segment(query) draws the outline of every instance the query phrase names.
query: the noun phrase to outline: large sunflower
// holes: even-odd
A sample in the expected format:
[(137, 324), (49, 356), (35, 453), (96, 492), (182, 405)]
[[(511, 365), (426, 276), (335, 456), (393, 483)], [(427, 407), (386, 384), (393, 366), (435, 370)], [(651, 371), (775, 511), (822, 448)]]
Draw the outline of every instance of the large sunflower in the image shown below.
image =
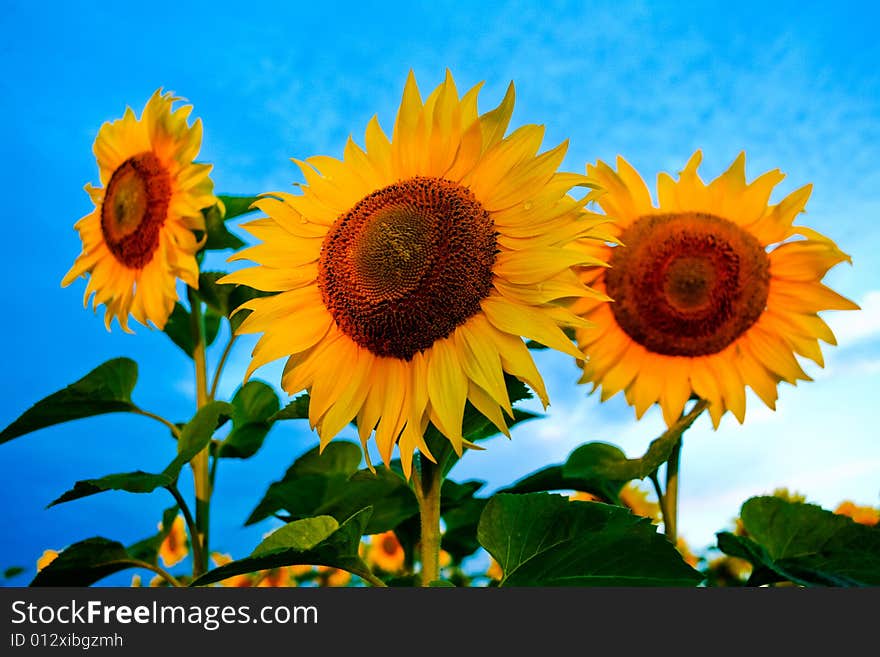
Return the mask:
[(202, 135), (201, 120), (196, 120), (191, 127), (187, 122), (192, 106), (186, 105), (171, 109), (176, 97), (157, 89), (146, 105), (139, 120), (128, 107), (122, 119), (101, 126), (94, 144), (102, 187), (85, 186), (96, 208), (74, 225), (84, 243), (82, 252), (62, 281), (64, 287), (80, 276), (90, 274), (84, 297), (85, 305), (93, 295), (93, 308), (105, 303), (105, 323), (108, 329), (114, 316), (127, 332), (129, 313), (145, 326), (148, 321), (162, 329), (177, 300), (176, 278), (193, 287), (198, 287), (198, 266), (195, 255), (200, 246), (193, 232), (206, 230), (201, 209), (216, 203), (209, 173), (212, 166), (193, 162), (200, 148)]
[(592, 295), (571, 270), (572, 265), (598, 262), (587, 254), (566, 248), (574, 239), (592, 235), (601, 220), (583, 210), (583, 202), (566, 195), (573, 186), (590, 184), (585, 176), (558, 172), (567, 144), (538, 155), (544, 127), (529, 124), (504, 137), (515, 101), (512, 84), (498, 108), (478, 116), (476, 86), (460, 98), (450, 74), (423, 103), (414, 77), (410, 73), (390, 141), (375, 118), (367, 125), (365, 150), (349, 139), (342, 160), (321, 156), (298, 163), (306, 179), (300, 194), (274, 193), (255, 204), (269, 216), (245, 225), (263, 243), (236, 254), (261, 265), (231, 274), (223, 280), (281, 294), (249, 301), (241, 307), (254, 311), (239, 328), (242, 333), (265, 332), (255, 347), (249, 371), (288, 355), (281, 386), (290, 393), (310, 391), (310, 421), (324, 445), (355, 417), (364, 449), (373, 429), (381, 457), (388, 462), (396, 442), (407, 474), (416, 448), (430, 456), (422, 436), (430, 420), (461, 454), (463, 411), (468, 400), (506, 434), (502, 410), (513, 413), (504, 380), (505, 371), (530, 385), (547, 405), (545, 387), (521, 335), (577, 357), (582, 355), (559, 327), (588, 325), (557, 302), (560, 298)]
[(582, 242), (585, 252), (610, 263), (610, 269), (586, 268), (581, 279), (614, 299), (610, 304), (588, 299), (578, 301), (573, 310), (596, 324), (596, 329), (577, 332), (578, 343), (588, 357), (584, 363), (582, 380), (600, 388), (603, 401), (622, 390), (639, 418), (653, 403), (659, 403), (668, 426), (675, 422), (692, 393), (708, 401), (714, 426), (728, 409), (743, 423), (745, 414), (745, 386), (751, 387), (767, 406), (775, 409), (779, 381), (809, 380), (794, 354), (824, 364), (818, 340), (836, 344), (830, 328), (816, 313), (831, 309), (857, 309), (856, 305), (819, 282), (832, 266), (851, 259), (829, 239), (809, 228), (792, 224), (796, 216), (803, 211), (812, 186), (804, 186), (774, 205), (768, 204), (771, 191), (785, 176), (775, 169), (746, 184), (744, 155), (740, 155), (726, 172), (706, 186), (697, 174), (702, 154), (697, 150), (677, 180), (663, 173), (658, 178), (659, 207), (653, 207), (650, 193), (640, 175), (621, 157), (616, 171), (601, 161), (586, 170), (607, 191), (597, 202), (613, 221), (613, 233), (620, 244)]

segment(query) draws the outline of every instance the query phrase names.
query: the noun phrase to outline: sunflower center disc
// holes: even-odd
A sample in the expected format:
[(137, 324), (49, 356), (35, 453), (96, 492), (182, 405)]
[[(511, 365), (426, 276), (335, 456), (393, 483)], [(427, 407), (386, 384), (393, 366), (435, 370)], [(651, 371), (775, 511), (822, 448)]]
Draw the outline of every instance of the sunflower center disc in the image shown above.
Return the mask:
[(699, 356), (717, 353), (729, 345), (755, 323), (765, 309), (769, 288), (769, 257), (756, 238), (730, 221), (713, 215), (691, 212), (641, 217), (625, 230), (620, 238), (624, 246), (613, 248), (606, 279), (607, 293), (616, 301), (610, 305), (618, 324), (634, 340), (654, 353), (677, 356)]
[(319, 262), (319, 286), (324, 302), (340, 328), (358, 344), (376, 355), (408, 360), (440, 339), (447, 337), (458, 326), (478, 311), (480, 302), (490, 292), (496, 249), (494, 226), (489, 214), (468, 189), (449, 181), (437, 178), (415, 177), (377, 190), (361, 200), (348, 212), (337, 219), (324, 241)]
[(397, 550), (397, 543), (396, 539), (392, 536), (384, 536), (382, 542), (382, 548), (385, 553), (389, 555), (395, 554)]
[(159, 243), (159, 232), (166, 218), (171, 194), (170, 176), (152, 152), (144, 152), (128, 159), (115, 170), (107, 186), (101, 210), (101, 225), (105, 243), (118, 261), (129, 268), (140, 269), (150, 261)]

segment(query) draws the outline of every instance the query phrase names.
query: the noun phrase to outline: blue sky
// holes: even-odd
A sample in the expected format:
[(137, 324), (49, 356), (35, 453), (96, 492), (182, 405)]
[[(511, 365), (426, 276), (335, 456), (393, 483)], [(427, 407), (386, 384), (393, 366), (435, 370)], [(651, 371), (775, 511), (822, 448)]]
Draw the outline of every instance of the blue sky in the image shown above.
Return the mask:
[[(841, 265), (825, 280), (864, 307), (863, 312), (827, 314), (842, 346), (827, 349), (827, 368), (807, 367), (815, 382), (782, 387), (776, 414), (750, 396), (747, 423), (741, 427), (729, 416), (715, 432), (704, 418), (687, 434), (682, 479), (680, 528), (695, 547), (707, 546), (747, 497), (787, 485), (830, 507), (846, 497), (864, 504), (880, 504), (880, 449), (874, 415), (880, 375), (880, 51), (875, 28), (880, 15), (873, 3), (481, 3), (350, 3), (148, 3), (137, 7), (7, 2), (4, 8), (0, 116), (4, 129), (5, 305), (1, 344), (4, 378), (0, 424), (5, 425), (36, 400), (78, 378), (100, 362), (122, 354), (140, 361), (142, 374), (134, 398), (145, 408), (184, 420), (194, 406), (188, 360), (160, 333), (140, 328), (135, 336), (105, 332), (101, 319), (82, 309), (83, 282), (61, 290), (59, 282), (81, 248), (72, 224), (91, 209), (82, 185), (98, 178), (91, 147), (98, 128), (130, 105), (138, 110), (160, 85), (189, 99), (206, 126), (201, 159), (212, 162), (218, 192), (249, 194), (287, 188), (300, 177), (288, 158), (340, 153), (349, 134), (362, 143), (363, 130), (373, 113), (389, 129), (410, 67), (426, 91), (451, 69), (461, 90), (483, 80), (482, 108), (497, 104), (511, 79), (518, 89), (513, 124), (546, 123), (546, 148), (571, 139), (564, 168), (582, 172), (585, 163), (622, 154), (653, 184), (657, 171), (678, 171), (696, 147), (704, 150), (704, 177), (714, 177), (745, 149), (750, 178), (777, 166), (788, 174), (775, 199), (810, 181), (815, 189), (803, 222), (827, 234), (853, 256), (854, 266)], [(19, 564), (30, 569), (41, 552), (101, 533), (128, 543), (149, 534), (171, 498), (110, 493), (46, 510), (45, 505), (78, 479), (128, 470), (162, 468), (175, 449), (161, 427), (145, 418), (111, 415), (55, 427), (1, 446), (0, 502), (9, 539), (0, 546), (0, 568)], [(489, 491), (546, 464), (561, 461), (576, 445), (589, 440), (614, 441), (636, 456), (663, 427), (658, 411), (638, 423), (621, 398), (602, 405), (574, 383), (579, 375), (569, 358), (544, 352), (539, 357), (553, 403), (546, 418), (517, 428), (512, 441), (492, 440), (485, 452), (468, 454), (452, 476), (487, 480)], [(222, 464), (214, 522), (215, 546), (241, 557), (270, 526), (243, 529), (240, 525), (264, 490), (315, 438), (303, 425), (289, 423), (274, 429), (260, 455), (247, 462)], [(245, 369), (249, 349), (243, 344), (233, 358), (223, 389), (231, 394)], [(275, 383), (280, 368), (270, 365), (257, 376)]]

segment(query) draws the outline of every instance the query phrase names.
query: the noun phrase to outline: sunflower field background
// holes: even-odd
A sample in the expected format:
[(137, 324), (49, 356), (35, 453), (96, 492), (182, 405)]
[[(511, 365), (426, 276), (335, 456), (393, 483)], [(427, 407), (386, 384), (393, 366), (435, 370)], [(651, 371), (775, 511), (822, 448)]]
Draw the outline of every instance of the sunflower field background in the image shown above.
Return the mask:
[[(101, 11), (93, 7), (12, 2), (2, 17), (11, 36), (3, 47), (7, 240), (1, 459), (6, 473), (0, 491), (8, 540), (0, 547), (3, 584), (186, 584), (194, 577), (231, 586), (413, 584), (426, 566), (425, 510), (432, 495), (443, 518), (429, 578), (458, 585), (612, 583), (876, 585), (880, 464), (874, 414), (880, 374), (880, 200), (880, 49), (870, 27), (880, 16), (869, 2), (823, 6), (703, 3), (483, 3), (479, 10), (459, 3), (301, 6), (257, 2), (241, 10), (206, 2)], [(665, 295), (688, 310), (712, 280), (691, 260), (649, 291), (614, 272), (651, 270), (666, 254), (656, 246), (667, 230), (684, 246), (725, 238), (734, 255), (726, 260), (714, 241), (687, 254), (724, 272), (731, 262), (761, 261), (735, 284), (716, 333), (683, 344), (677, 337), (703, 321), (644, 310), (638, 299)], [(407, 242), (412, 203), (418, 225), (451, 236), (437, 273), (443, 305), (407, 307), (391, 320), (373, 311), (397, 293), (372, 276), (393, 261), (417, 268), (423, 244)], [(195, 325), (207, 339), (207, 378), (193, 371)], [(94, 375), (16, 424), (26, 409), (104, 364)], [(647, 556), (624, 574), (607, 565), (625, 547)], [(784, 542), (801, 527), (816, 528), (798, 545), (815, 560), (793, 558)], [(209, 550), (191, 538), (208, 516), (199, 501), (211, 495)], [(430, 213), (440, 206), (467, 220), (437, 227)], [(146, 269), (156, 262), (132, 298), (125, 272)], [(510, 558), (510, 540), (536, 556), (531, 565)], [(566, 554), (542, 554), (549, 537), (568, 545)], [(98, 313), (81, 309), (86, 291), (97, 291)], [(763, 248), (795, 237), (806, 241), (772, 249), (766, 266)], [(334, 255), (353, 240), (360, 259)], [(348, 305), (351, 280), (367, 301)], [(120, 571), (106, 565), (121, 558), (141, 566)], [(693, 356), (684, 369), (669, 367), (669, 357)], [(173, 504), (192, 506), (186, 522)], [(439, 466), (415, 455), (432, 450)]]

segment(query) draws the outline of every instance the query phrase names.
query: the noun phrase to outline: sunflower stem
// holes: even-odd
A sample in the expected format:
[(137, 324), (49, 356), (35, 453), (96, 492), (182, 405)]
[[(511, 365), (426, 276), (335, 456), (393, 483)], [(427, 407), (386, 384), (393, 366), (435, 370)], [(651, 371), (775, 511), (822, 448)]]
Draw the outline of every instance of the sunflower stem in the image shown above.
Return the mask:
[(659, 490), (659, 482), (655, 482), (664, 522), (665, 532), (668, 539), (675, 545), (678, 539), (677, 530), (679, 474), (683, 434), (689, 428), (708, 405), (707, 400), (699, 399), (687, 414), (683, 414), (677, 422), (667, 432), (679, 436), (666, 463), (666, 480), (665, 491), (662, 495)]
[[(196, 512), (195, 516), (196, 534), (193, 538), (194, 544), (197, 540), (200, 545), (200, 559), (194, 558), (193, 573), (195, 578), (207, 571), (209, 524), (209, 508), (212, 491), (209, 463), (209, 455), (210, 447), (208, 446), (194, 457), (191, 462), (194, 475), (196, 502)], [(192, 288), (188, 288), (188, 298), (190, 305), (191, 328), (193, 340), (193, 360), (195, 366), (197, 409), (202, 408), (209, 400), (203, 318), (201, 302)]]
[(443, 468), (420, 455), (420, 469), (414, 474), (415, 482), (415, 491), (419, 506), (421, 532), (420, 543), (421, 565), (421, 585), (426, 588), (430, 583), (439, 579), (440, 525), (440, 494), (443, 478)]

